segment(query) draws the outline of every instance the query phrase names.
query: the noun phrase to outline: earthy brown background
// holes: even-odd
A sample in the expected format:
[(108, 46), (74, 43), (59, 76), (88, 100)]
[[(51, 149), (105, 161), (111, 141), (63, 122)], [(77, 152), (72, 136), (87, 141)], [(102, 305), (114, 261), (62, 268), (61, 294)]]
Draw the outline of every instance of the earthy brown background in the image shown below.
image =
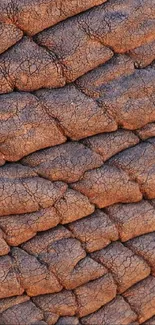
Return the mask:
[(136, 325), (140, 324), (155, 325), (155, 0), (0, 0), (0, 167), (0, 325)]

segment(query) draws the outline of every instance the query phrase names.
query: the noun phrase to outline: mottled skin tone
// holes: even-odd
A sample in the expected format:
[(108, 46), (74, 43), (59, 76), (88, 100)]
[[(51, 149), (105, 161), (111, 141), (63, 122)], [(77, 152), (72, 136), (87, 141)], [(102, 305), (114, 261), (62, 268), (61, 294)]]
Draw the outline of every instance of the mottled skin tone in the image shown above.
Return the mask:
[(0, 325), (155, 325), (155, 320), (155, 4), (153, 0), (0, 0), (0, 7)]

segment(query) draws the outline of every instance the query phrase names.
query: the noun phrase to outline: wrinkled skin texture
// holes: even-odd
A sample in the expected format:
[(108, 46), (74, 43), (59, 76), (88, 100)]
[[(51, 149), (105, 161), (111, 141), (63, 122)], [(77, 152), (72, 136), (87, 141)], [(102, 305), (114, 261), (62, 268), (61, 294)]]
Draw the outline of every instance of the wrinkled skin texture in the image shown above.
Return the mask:
[(0, 325), (155, 325), (155, 0), (0, 0), (0, 7)]

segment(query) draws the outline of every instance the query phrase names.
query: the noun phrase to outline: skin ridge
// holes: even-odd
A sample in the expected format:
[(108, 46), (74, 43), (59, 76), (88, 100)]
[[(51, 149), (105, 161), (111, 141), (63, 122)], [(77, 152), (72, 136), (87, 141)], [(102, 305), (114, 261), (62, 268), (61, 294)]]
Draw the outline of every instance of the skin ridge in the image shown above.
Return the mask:
[(0, 325), (155, 325), (155, 94), (155, 7), (154, 0), (63, 0), (0, 0), (0, 7)]

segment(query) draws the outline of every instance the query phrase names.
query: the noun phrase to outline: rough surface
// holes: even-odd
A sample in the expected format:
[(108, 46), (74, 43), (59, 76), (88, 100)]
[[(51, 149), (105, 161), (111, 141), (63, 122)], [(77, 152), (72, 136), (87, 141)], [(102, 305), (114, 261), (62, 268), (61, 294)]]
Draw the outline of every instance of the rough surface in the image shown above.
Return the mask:
[(0, 0), (0, 7), (0, 325), (155, 325), (155, 0)]

